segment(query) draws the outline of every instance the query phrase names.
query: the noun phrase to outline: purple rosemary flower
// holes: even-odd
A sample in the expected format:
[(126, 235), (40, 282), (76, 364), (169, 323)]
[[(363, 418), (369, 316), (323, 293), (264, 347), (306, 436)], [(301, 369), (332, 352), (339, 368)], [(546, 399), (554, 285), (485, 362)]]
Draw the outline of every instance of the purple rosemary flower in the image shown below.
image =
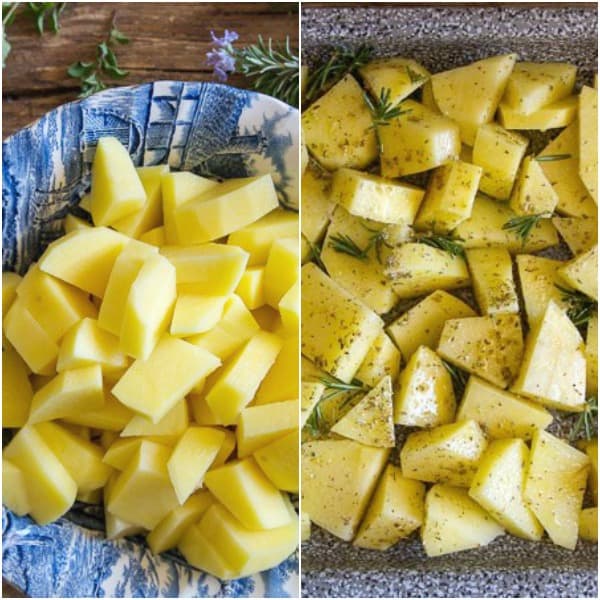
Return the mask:
[(239, 37), (237, 32), (225, 30), (222, 38), (217, 37), (211, 30), (211, 38), (217, 46), (207, 53), (207, 61), (209, 65), (213, 67), (215, 77), (222, 82), (227, 81), (227, 74), (235, 71), (235, 65), (236, 61), (235, 54), (235, 50), (232, 45)]

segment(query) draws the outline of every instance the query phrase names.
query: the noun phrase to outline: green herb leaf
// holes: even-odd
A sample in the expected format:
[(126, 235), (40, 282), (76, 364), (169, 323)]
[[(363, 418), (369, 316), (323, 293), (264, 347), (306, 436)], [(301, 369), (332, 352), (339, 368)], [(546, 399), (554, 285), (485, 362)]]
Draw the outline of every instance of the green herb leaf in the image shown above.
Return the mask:
[(424, 75), (420, 74), (416, 72), (407, 65), (405, 68), (408, 75), (410, 79), (411, 83), (419, 83), (428, 79), (428, 77)]
[(567, 159), (571, 158), (571, 154), (556, 154), (554, 155), (537, 156), (535, 159), (538, 162), (547, 162), (558, 161)]
[(302, 233), (302, 236), (306, 242), (309, 248), (311, 254), (311, 258), (323, 271), (327, 271), (325, 266), (321, 258), (321, 248), (316, 244), (312, 242)]
[(109, 41), (120, 44), (127, 44), (131, 41), (127, 36), (115, 27), (113, 26), (109, 34)]
[(360, 248), (350, 236), (345, 233), (329, 237), (329, 246), (339, 253), (343, 253), (358, 259), (361, 260), (368, 260), (368, 251), (371, 247)]
[(56, 34), (60, 28), (59, 18), (67, 3), (43, 2), (39, 3), (29, 2), (28, 5), (29, 10), (35, 21), (37, 30), (40, 35), (44, 34), (47, 19), (50, 18), (50, 28)]
[(469, 377), (468, 373), (446, 361), (442, 359), (442, 363), (450, 375), (451, 377), (455, 394), (458, 397), (462, 397), (464, 391)]
[(80, 61), (69, 66), (67, 72), (70, 77), (77, 78), (84, 78), (88, 76), (93, 72), (94, 68), (94, 63), (90, 62), (84, 62)]
[(523, 245), (533, 229), (541, 219), (550, 217), (551, 213), (546, 212), (544, 213), (529, 215), (517, 216), (510, 219), (502, 226), (502, 229), (510, 231), (514, 233), (521, 238)]
[(569, 439), (571, 442), (583, 436), (586, 440), (590, 440), (597, 435), (597, 425), (598, 403), (597, 396), (592, 396), (587, 399), (585, 408), (582, 412), (578, 413), (573, 427), (569, 435)]
[(327, 400), (342, 394), (349, 392), (367, 392), (371, 389), (358, 379), (353, 379), (350, 383), (346, 383), (330, 375), (326, 375), (318, 379), (319, 382), (324, 384), (327, 390), (322, 396), (321, 400)]
[(555, 286), (561, 293), (561, 299), (568, 304), (567, 315), (576, 327), (581, 327), (587, 324), (591, 317), (598, 312), (598, 302), (581, 292), (555, 284)]
[(373, 54), (373, 47), (362, 45), (356, 49), (352, 49), (341, 47), (334, 48), (328, 60), (312, 70), (309, 74), (306, 90), (306, 97), (307, 101), (311, 101), (326, 91), (345, 76), (354, 73), (361, 67), (368, 63)]
[(463, 238), (433, 234), (428, 234), (430, 235), (421, 236), (416, 239), (417, 242), (428, 245), (428, 246), (443, 250), (447, 252), (454, 257), (459, 256), (465, 258), (464, 248), (460, 242), (464, 242)]

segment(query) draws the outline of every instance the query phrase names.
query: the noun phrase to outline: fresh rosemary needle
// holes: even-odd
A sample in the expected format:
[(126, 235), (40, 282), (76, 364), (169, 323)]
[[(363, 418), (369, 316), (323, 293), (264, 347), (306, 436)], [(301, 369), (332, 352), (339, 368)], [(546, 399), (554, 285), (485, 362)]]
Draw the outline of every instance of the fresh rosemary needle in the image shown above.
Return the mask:
[(349, 392), (367, 392), (370, 388), (357, 379), (353, 379), (350, 383), (346, 383), (330, 375), (325, 375), (317, 380), (325, 386), (327, 391), (325, 391), (321, 399), (321, 400), (328, 400), (341, 394)]
[(541, 219), (550, 217), (552, 213), (545, 212), (537, 214), (517, 216), (510, 219), (502, 226), (502, 229), (515, 233), (521, 240), (523, 245), (533, 229)]
[(311, 241), (303, 234), (302, 235), (308, 246), (310, 252), (311, 258), (322, 270), (326, 272), (327, 270), (321, 258), (321, 248), (316, 244)]
[(462, 396), (467, 383), (468, 378), (468, 374), (464, 371), (444, 360), (441, 360), (444, 366), (450, 375), (455, 393), (458, 396)]
[(563, 287), (555, 283), (555, 287), (561, 292), (561, 299), (568, 305), (567, 314), (576, 327), (580, 327), (586, 325), (592, 316), (596, 313), (598, 306), (596, 301), (579, 291)]
[(465, 241), (461, 238), (432, 234), (421, 237), (418, 237), (416, 241), (438, 249), (444, 250), (454, 257), (459, 256), (464, 258), (464, 248), (460, 242)]
[(556, 154), (554, 155), (546, 155), (538, 156), (534, 159), (538, 162), (550, 162), (563, 160), (571, 158), (571, 154)]
[(423, 75), (416, 72), (407, 65), (405, 68), (411, 82), (412, 83), (419, 83), (428, 79), (427, 77)]
[(367, 260), (369, 247), (361, 248), (348, 234), (340, 234), (329, 237), (329, 246), (337, 252), (346, 254), (360, 260)]
[(577, 418), (569, 435), (569, 439), (571, 442), (577, 439), (583, 432), (583, 437), (587, 440), (592, 439), (597, 433), (597, 424), (598, 402), (597, 396), (590, 396), (586, 401), (585, 409), (580, 413), (577, 414)]

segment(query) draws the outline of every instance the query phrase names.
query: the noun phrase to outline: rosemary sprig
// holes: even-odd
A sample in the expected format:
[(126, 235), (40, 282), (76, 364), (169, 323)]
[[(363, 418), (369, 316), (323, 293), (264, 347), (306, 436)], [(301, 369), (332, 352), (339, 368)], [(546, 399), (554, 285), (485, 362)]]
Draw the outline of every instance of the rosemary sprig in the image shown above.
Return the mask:
[(538, 156), (534, 158), (538, 162), (547, 162), (558, 161), (567, 159), (571, 158), (571, 154), (554, 154), (556, 155), (552, 155)]
[(363, 223), (362, 225), (367, 231), (371, 233), (368, 242), (366, 249), (367, 253), (373, 246), (375, 248), (375, 252), (377, 260), (380, 264), (383, 264), (382, 258), (381, 254), (383, 246), (390, 248), (394, 247), (387, 240), (386, 235), (385, 228), (379, 229), (374, 229), (370, 228)]
[(305, 97), (309, 102), (313, 100), (340, 80), (346, 75), (354, 72), (366, 64), (371, 59), (373, 52), (373, 47), (362, 45), (356, 49), (340, 47), (334, 48), (328, 60), (311, 71), (308, 78)]
[(129, 38), (116, 28), (114, 24), (115, 15), (113, 15), (109, 32), (105, 40), (97, 45), (96, 60), (87, 62), (79, 61), (70, 65), (67, 71), (68, 75), (73, 78), (79, 79), (81, 88), (80, 98), (84, 98), (102, 90), (106, 89), (107, 85), (103, 77), (107, 77), (115, 79), (120, 79), (128, 75), (128, 71), (121, 69), (118, 65), (118, 61), (113, 49), (116, 44), (128, 44)]
[(469, 375), (464, 371), (446, 361), (447, 360), (441, 360), (444, 366), (450, 375), (455, 393), (456, 396), (462, 396), (463, 393), (466, 386)]
[(350, 383), (346, 383), (330, 375), (326, 375), (319, 378), (318, 381), (325, 385), (327, 391), (325, 391), (320, 401), (327, 400), (348, 392), (366, 392), (371, 389), (358, 379), (353, 379)]
[(384, 126), (390, 125), (390, 121), (402, 115), (410, 112), (410, 109), (402, 109), (401, 104), (392, 104), (390, 97), (392, 91), (388, 88), (384, 89), (382, 88), (378, 99), (374, 102), (365, 91), (363, 95), (366, 103), (371, 113), (372, 123), (371, 127), (375, 132), (380, 153), (382, 154), (384, 149), (380, 137), (378, 128)]
[(419, 83), (428, 79), (426, 76), (418, 73), (412, 69), (407, 65), (405, 68), (411, 82), (412, 83)]
[(465, 241), (461, 238), (452, 236), (446, 236), (435, 234), (429, 234), (429, 235), (418, 237), (416, 241), (427, 245), (431, 247), (437, 248), (448, 252), (451, 256), (455, 257), (459, 256), (464, 258), (464, 248), (460, 242)]
[(579, 291), (563, 287), (555, 283), (555, 287), (561, 292), (561, 299), (568, 305), (567, 314), (576, 327), (585, 326), (598, 309), (598, 302)]
[(577, 418), (569, 435), (569, 441), (575, 441), (583, 432), (583, 437), (587, 440), (592, 439), (597, 433), (597, 425), (598, 403), (597, 396), (590, 396), (586, 401), (585, 409), (581, 413), (577, 413)]
[(327, 270), (322, 260), (321, 255), (321, 247), (311, 241), (302, 233), (302, 236), (308, 245), (311, 256), (311, 258), (322, 270), (326, 272)]
[(234, 50), (234, 57), (236, 61), (236, 70), (253, 80), (253, 88), (261, 92), (273, 96), (289, 104), (297, 107), (299, 103), (300, 66), (298, 55), (292, 51), (290, 38), (286, 37), (285, 44), (281, 47), (275, 47), (271, 38), (265, 42), (260, 35), (257, 43), (243, 48)]
[(543, 213), (528, 215), (516, 216), (508, 220), (502, 227), (503, 230), (511, 231), (521, 238), (523, 245), (533, 229), (541, 219), (550, 217), (552, 213), (545, 212)]
[(309, 432), (312, 436), (316, 436), (320, 434), (325, 432), (326, 428), (326, 424), (322, 414), (320, 404), (320, 400), (315, 406), (305, 424), (305, 426)]
[(343, 253), (358, 259), (361, 260), (367, 260), (370, 247), (360, 248), (350, 236), (346, 234), (340, 234), (329, 237), (329, 246), (339, 253)]

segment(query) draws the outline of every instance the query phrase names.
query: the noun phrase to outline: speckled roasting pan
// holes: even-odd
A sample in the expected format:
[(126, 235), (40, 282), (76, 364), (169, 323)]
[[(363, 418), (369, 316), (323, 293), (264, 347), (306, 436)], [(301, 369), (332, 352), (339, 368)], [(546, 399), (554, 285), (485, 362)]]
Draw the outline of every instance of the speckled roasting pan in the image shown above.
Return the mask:
[[(309, 64), (334, 44), (357, 46), (364, 43), (374, 46), (379, 56), (399, 54), (413, 57), (433, 72), (457, 66), (498, 53), (517, 52), (522, 60), (555, 61), (563, 60), (575, 63), (580, 69), (580, 82), (590, 83), (597, 68), (597, 6), (592, 4), (509, 6), (460, 5), (450, 6), (355, 6), (317, 8), (305, 3), (302, 12), (302, 50), (304, 59)], [(312, 539), (302, 546), (302, 593), (304, 597), (597, 597), (598, 556), (596, 544), (580, 542), (573, 553), (547, 542), (535, 543), (504, 535), (485, 548), (428, 559), (415, 536), (384, 552), (355, 548), (314, 527)]]

